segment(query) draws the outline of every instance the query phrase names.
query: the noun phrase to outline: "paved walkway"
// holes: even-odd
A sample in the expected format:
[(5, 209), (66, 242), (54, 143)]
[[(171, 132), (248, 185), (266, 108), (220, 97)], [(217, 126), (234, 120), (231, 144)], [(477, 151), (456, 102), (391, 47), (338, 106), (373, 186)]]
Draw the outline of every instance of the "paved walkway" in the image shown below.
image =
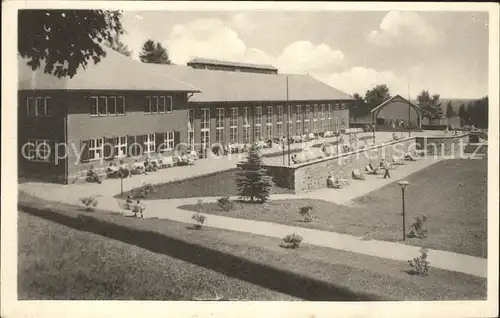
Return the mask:
[[(420, 247), (406, 245), (406, 244), (372, 240), (363, 240), (359, 237), (331, 232), (260, 221), (242, 219), (213, 215), (207, 215), (206, 226), (273, 237), (281, 239), (286, 235), (292, 233), (300, 234), (304, 239), (304, 243), (378, 257), (406, 262), (419, 254)], [(271, 200), (281, 200), (307, 198), (326, 200), (340, 204), (350, 204), (351, 200), (418, 171), (436, 162), (433, 158), (414, 162), (410, 162), (393, 170), (391, 179), (383, 179), (379, 176), (367, 176), (367, 180), (362, 181), (352, 180), (349, 187), (342, 189), (322, 189), (298, 195), (288, 194), (272, 195)], [(435, 250), (429, 250), (428, 257), (431, 267), (460, 272), (485, 278), (487, 274), (487, 259), (450, 252)], [(191, 217), (193, 213), (177, 208), (186, 204), (196, 204), (199, 199), (205, 202), (215, 202), (218, 197), (205, 197), (203, 198), (189, 198), (162, 200), (147, 200), (146, 217), (165, 219), (187, 223), (192, 223)], [(82, 193), (73, 189), (69, 191), (62, 191), (54, 186), (52, 190), (45, 184), (39, 186), (27, 185), (20, 185), (21, 189), (50, 201), (57, 201), (75, 204)], [(120, 201), (111, 197), (120, 189), (115, 185), (110, 188), (110, 183), (100, 185), (93, 185), (93, 189), (100, 191), (99, 207), (103, 209), (128, 214), (120, 206)], [(196, 175), (194, 168), (190, 168), (190, 174)], [(182, 176), (186, 177), (186, 172), (182, 170)], [(68, 188), (68, 186), (58, 186), (62, 188)], [(165, 178), (160, 180), (165, 183)]]

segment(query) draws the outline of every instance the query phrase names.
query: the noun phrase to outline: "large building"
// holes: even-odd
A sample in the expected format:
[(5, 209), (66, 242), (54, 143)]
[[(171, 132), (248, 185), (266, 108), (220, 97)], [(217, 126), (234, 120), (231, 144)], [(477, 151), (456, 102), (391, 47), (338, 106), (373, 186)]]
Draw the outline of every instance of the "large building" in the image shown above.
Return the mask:
[[(61, 182), (70, 182), (92, 165), (96, 167), (108, 165), (108, 161), (120, 158), (126, 162), (138, 155), (147, 155), (157, 152), (168, 154), (180, 143), (186, 143), (194, 149), (209, 148), (214, 144), (245, 143), (282, 136), (348, 128), (348, 105), (353, 102), (352, 97), (306, 75), (284, 75), (270, 72), (271, 67), (245, 64), (211, 61), (212, 69), (200, 69), (206, 60), (185, 66), (148, 64), (133, 60), (113, 51), (108, 51), (106, 57), (99, 63), (80, 70), (73, 78), (59, 78), (43, 73), (43, 68), (33, 71), (23, 59), (19, 59), (18, 111), (19, 169), (20, 174)], [(66, 145), (68, 156), (62, 156), (62, 145)], [(139, 143), (140, 148), (132, 146)]]

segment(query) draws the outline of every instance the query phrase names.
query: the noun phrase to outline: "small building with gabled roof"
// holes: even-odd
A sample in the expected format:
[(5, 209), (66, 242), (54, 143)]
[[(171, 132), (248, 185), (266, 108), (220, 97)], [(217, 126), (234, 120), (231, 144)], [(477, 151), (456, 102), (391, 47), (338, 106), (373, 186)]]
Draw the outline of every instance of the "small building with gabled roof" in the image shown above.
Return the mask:
[(421, 112), (419, 107), (408, 100), (399, 95), (395, 95), (374, 108), (370, 112), (375, 121), (377, 127), (384, 126), (389, 127), (393, 125), (396, 126), (403, 126), (408, 127), (408, 122), (411, 128), (417, 129), (421, 129), (422, 122), (421, 117)]

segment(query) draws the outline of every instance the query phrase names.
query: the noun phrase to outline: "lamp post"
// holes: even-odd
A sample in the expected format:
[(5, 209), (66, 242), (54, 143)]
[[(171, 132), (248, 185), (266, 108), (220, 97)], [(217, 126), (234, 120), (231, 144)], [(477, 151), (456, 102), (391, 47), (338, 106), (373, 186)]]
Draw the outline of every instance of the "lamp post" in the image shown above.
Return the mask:
[(405, 189), (409, 184), (409, 182), (404, 180), (400, 181), (397, 183), (401, 186), (402, 194), (402, 206), (403, 224), (403, 240), (404, 242), (406, 237), (406, 233), (405, 212)]

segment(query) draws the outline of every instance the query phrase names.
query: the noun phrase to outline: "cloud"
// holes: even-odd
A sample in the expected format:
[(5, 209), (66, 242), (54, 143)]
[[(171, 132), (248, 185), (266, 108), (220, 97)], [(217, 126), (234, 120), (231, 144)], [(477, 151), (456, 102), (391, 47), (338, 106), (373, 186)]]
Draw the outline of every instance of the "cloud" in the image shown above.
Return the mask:
[(318, 45), (314, 45), (308, 41), (296, 41), (285, 47), (283, 51), (275, 60), (276, 66), (284, 72), (297, 73), (323, 73), (337, 68), (343, 64), (344, 60), (344, 55), (342, 51), (332, 49), (327, 45), (323, 43)]
[(380, 24), (379, 30), (373, 30), (369, 33), (367, 38), (369, 42), (379, 46), (403, 45), (418, 46), (435, 44), (438, 40), (438, 34), (436, 30), (416, 12), (402, 11), (392, 11), (385, 15)]
[[(296, 73), (316, 72), (321, 73), (337, 69), (343, 63), (344, 55), (341, 51), (332, 49), (324, 43), (316, 45), (308, 41), (297, 41), (289, 44), (276, 56), (269, 55), (261, 49), (248, 47), (235, 30), (218, 19), (198, 19), (186, 24), (174, 26), (169, 37), (165, 41), (173, 62), (179, 64), (183, 64), (195, 57), (200, 57), (241, 62), (264, 64), (271, 64), (277, 67), (281, 72)], [(241, 27), (252, 28), (245, 15), (236, 15), (235, 20), (239, 21)]]

